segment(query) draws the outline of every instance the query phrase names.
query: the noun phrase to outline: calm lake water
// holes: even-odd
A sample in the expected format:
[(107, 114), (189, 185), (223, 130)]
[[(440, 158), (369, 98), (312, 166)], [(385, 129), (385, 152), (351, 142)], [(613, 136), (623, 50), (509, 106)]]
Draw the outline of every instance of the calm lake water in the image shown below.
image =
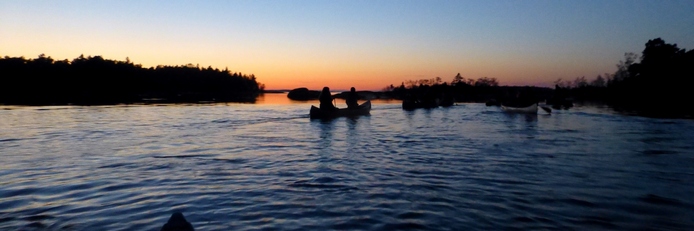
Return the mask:
[(487, 107), (483, 104), (459, 104), (453, 107), (428, 110), (402, 111), (399, 101), (375, 101), (371, 115), (354, 119), (342, 118), (328, 121), (310, 120), (308, 114), (311, 102), (291, 102), (282, 94), (267, 94), (255, 104), (215, 104), (197, 105), (5, 107), (0, 112), (0, 230), (159, 230), (173, 212), (180, 211), (199, 230), (544, 230), (691, 230), (694, 224), (694, 120), (658, 119), (618, 114), (605, 107), (579, 105), (569, 110), (556, 110), (550, 115), (541, 111), (535, 116), (502, 113), (497, 107)]

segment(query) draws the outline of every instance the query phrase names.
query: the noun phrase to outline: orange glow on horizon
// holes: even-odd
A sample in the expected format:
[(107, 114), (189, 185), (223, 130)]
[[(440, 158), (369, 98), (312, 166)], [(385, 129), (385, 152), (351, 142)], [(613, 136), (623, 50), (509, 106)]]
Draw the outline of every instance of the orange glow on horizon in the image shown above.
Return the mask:
[[(570, 4), (556, 3), (539, 6), (518, 2), (517, 7), (485, 1), (473, 4), (466, 1), (426, 2), (383, 2), (323, 1), (313, 4), (289, 2), (278, 4), (269, 4), (258, 1), (203, 1), (192, 4), (182, 3), (162, 5), (151, 1), (116, 2), (112, 1), (95, 1), (89, 4), (23, 1), (6, 1), (1, 4), (0, 10), (8, 20), (0, 20), (0, 56), (35, 58), (41, 53), (56, 60), (72, 60), (80, 56), (100, 56), (105, 59), (123, 61), (128, 57), (130, 61), (143, 67), (194, 65), (204, 68), (210, 67), (253, 76), (270, 91), (304, 87), (317, 90), (325, 86), (338, 90), (356, 89), (378, 91), (390, 85), (397, 86), (404, 82), (440, 77), (442, 82), (451, 82), (458, 72), (466, 79), (495, 78), (501, 86), (553, 86), (556, 80), (569, 81), (582, 77), (592, 80), (607, 73), (614, 73), (625, 52), (639, 53), (647, 40), (660, 37), (685, 49), (693, 47), (688, 21), (694, 17), (682, 3), (640, 2), (631, 4), (577, 1)], [(595, 8), (615, 9), (611, 14), (595, 14)], [(673, 17), (662, 17), (664, 13)]]

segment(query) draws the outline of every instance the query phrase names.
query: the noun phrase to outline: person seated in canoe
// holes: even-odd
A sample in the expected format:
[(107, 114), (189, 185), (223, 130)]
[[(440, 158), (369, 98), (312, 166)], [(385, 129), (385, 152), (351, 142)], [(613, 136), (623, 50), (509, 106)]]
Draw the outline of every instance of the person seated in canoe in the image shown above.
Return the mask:
[(324, 87), (319, 96), (320, 108), (320, 109), (325, 110), (335, 110), (339, 109), (333, 104), (333, 98), (328, 87)]
[(346, 102), (348, 109), (355, 109), (359, 107), (358, 100), (358, 95), (356, 92), (354, 87), (351, 87), (350, 91), (347, 95), (346, 100)]

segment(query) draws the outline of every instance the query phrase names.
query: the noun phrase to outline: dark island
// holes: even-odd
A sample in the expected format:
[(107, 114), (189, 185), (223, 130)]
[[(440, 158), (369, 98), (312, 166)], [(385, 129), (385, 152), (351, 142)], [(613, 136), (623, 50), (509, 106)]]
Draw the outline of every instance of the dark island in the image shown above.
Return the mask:
[(456, 102), (485, 102), (489, 106), (498, 105), (519, 92), (528, 93), (538, 102), (543, 102), (557, 109), (568, 109), (576, 102), (605, 104), (619, 111), (653, 117), (692, 118), (694, 114), (689, 88), (691, 88), (690, 79), (694, 77), (694, 50), (679, 49), (676, 44), (669, 44), (660, 38), (648, 40), (640, 57), (634, 53), (625, 53), (625, 59), (617, 63), (617, 72), (610, 74), (598, 75), (592, 82), (583, 77), (579, 77), (572, 81), (557, 80), (554, 89), (550, 88), (523, 86), (500, 86), (495, 78), (466, 79), (459, 74), (455, 76), (450, 84), (443, 82), (440, 77), (430, 79), (412, 80), (403, 83), (397, 87), (391, 85), (383, 89), (385, 94), (404, 101), (423, 102), (425, 108), (441, 106), (431, 102), (443, 102), (448, 98), (452, 98)]
[(320, 91), (316, 90), (309, 90), (308, 88), (302, 87), (301, 88), (297, 88), (292, 90), (288, 92), (287, 96), (289, 99), (303, 101), (311, 100), (315, 100), (319, 98), (320, 94)]
[(42, 54), (37, 59), (26, 59), (22, 57), (8, 57), (0, 58), (0, 80), (3, 87), (0, 91), (0, 104), (11, 105), (94, 105), (148, 103), (189, 103), (212, 102), (254, 102), (265, 86), (258, 83), (254, 75), (247, 75), (240, 73), (233, 73), (226, 69), (222, 70), (210, 67), (203, 68), (190, 64), (179, 66), (161, 66), (145, 68), (138, 64), (133, 64), (127, 57), (125, 62), (105, 59), (100, 56), (87, 57), (81, 56), (72, 60), (55, 60)]
[[(592, 82), (586, 81), (584, 77), (577, 78), (572, 84), (564, 84), (562, 91), (577, 100), (603, 102), (618, 110), (632, 113), (636, 113), (654, 117), (684, 117), (691, 118), (694, 114), (692, 107), (691, 87), (691, 80), (694, 76), (694, 50), (679, 49), (676, 44), (669, 44), (660, 38), (648, 40), (640, 57), (634, 53), (625, 53), (624, 59), (617, 64), (618, 70), (613, 74), (598, 75)], [(560, 83), (556, 88), (561, 88)]]
[(469, 79), (462, 77), (459, 72), (450, 84), (442, 81), (440, 77), (430, 79), (410, 80), (402, 83), (397, 87), (391, 85), (384, 88), (384, 94), (391, 98), (403, 100), (403, 109), (431, 108), (452, 106), (455, 102), (472, 103), (485, 103), (489, 106), (498, 106), (500, 102), (504, 101), (519, 92), (531, 92), (536, 101), (540, 101), (549, 98), (554, 94), (552, 88), (528, 86), (499, 86), (498, 81), (494, 78), (484, 77), (476, 79)]

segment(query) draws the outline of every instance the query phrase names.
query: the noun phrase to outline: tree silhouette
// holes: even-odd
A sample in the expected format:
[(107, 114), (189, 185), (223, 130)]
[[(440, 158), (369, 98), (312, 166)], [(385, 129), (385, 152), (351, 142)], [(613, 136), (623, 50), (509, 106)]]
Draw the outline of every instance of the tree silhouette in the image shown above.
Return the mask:
[(691, 97), (689, 91), (691, 79), (694, 75), (694, 50), (679, 49), (676, 44), (669, 44), (659, 37), (647, 42), (640, 56), (632, 52), (625, 53), (624, 58), (617, 65), (617, 71), (613, 74), (605, 74), (605, 76), (599, 76), (589, 84), (582, 84), (582, 79), (578, 79), (568, 86), (572, 95), (583, 100), (601, 100), (621, 110), (627, 110), (641, 112), (645, 114), (657, 116), (673, 116), (677, 117), (694, 115), (689, 101)]
[(131, 62), (129, 58), (124, 61), (107, 60), (100, 56), (86, 57), (82, 55), (70, 61), (66, 60), (56, 61), (49, 56), (42, 54), (35, 59), (26, 59), (22, 57), (8, 57), (0, 58), (0, 81), (4, 87), (0, 92), (0, 104), (31, 105), (61, 105), (70, 104), (87, 105), (149, 102), (153, 99), (168, 103), (212, 101), (219, 102), (245, 102), (254, 101), (261, 89), (254, 75), (246, 75), (210, 67), (202, 69), (191, 64), (183, 66), (158, 66), (154, 68), (144, 68)]

